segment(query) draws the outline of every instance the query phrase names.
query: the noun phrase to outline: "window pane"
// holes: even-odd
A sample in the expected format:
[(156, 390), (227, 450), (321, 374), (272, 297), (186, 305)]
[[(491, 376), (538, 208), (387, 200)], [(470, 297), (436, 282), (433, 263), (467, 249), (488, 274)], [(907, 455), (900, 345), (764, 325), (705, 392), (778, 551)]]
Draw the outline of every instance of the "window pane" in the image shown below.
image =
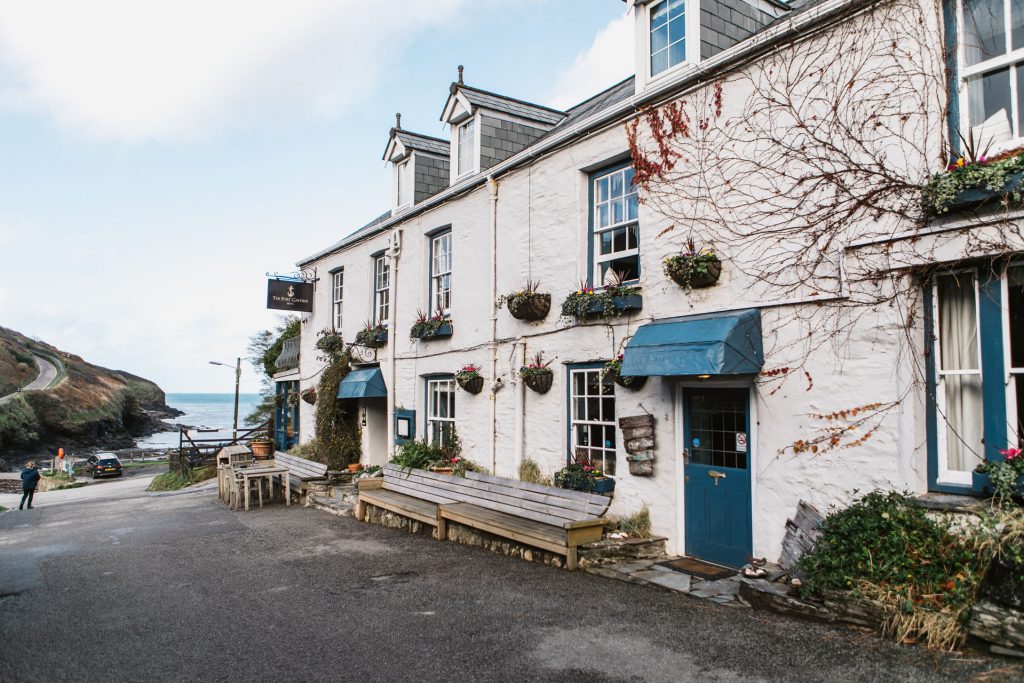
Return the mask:
[(968, 79), (969, 120), (976, 140), (983, 144), (1007, 140), (1013, 137), (1010, 118), (1011, 107), (1010, 92), (1010, 69), (1007, 67)]
[(629, 280), (637, 279), (639, 276), (639, 255), (632, 255), (607, 261), (601, 264), (602, 282), (606, 284), (610, 278), (609, 273), (616, 273), (624, 275), (624, 279)]
[[(636, 220), (638, 216), (638, 199), (637, 194), (634, 193), (627, 196), (627, 220)], [(1024, 70), (1020, 70), (1017, 74), (1024, 74)]]
[(651, 16), (651, 25), (652, 29), (665, 25), (668, 20), (668, 2), (663, 2), (652, 9)]
[(1006, 53), (1006, 46), (1004, 7), (1003, 0), (963, 0), (964, 42), (965, 55), (968, 67)]
[(941, 276), (938, 286), (939, 313), (940, 370), (959, 370), (978, 369), (977, 328), (974, 279), (972, 275), (964, 273), (959, 275)]
[(612, 239), (613, 231), (607, 231), (599, 234), (600, 244), (600, 255), (606, 255), (612, 253)]
[(608, 204), (603, 204), (599, 206), (598, 221), (598, 227), (606, 227), (610, 224), (609, 219), (609, 208)]
[(1011, 0), (1011, 29), (1012, 49), (1016, 50), (1024, 47), (1024, 0)]
[(673, 17), (669, 26), (669, 39), (671, 43), (674, 43), (685, 38), (685, 15), (681, 13), (679, 15)]
[(1011, 367), (1018, 368), (1024, 368), (1024, 266), (1010, 268), (1007, 275), (1008, 287), (1009, 333), (1011, 352)]
[(621, 197), (624, 193), (623, 174), (618, 172), (615, 173), (610, 176), (610, 192), (612, 197)]
[(669, 49), (670, 56), (669, 61), (672, 66), (683, 63), (685, 60), (685, 52), (686, 48), (685, 44), (685, 40), (681, 40), (678, 42), (673, 44)]
[(583, 394), (585, 389), (585, 374), (577, 372), (573, 376), (573, 390), (574, 394), (578, 396)]
[(609, 197), (609, 179), (605, 177), (597, 180), (598, 190), (598, 199), (601, 203), (607, 201)]
[(667, 69), (669, 65), (668, 60), (668, 50), (664, 50), (659, 52), (652, 54), (651, 61), (651, 74), (654, 75), (658, 74)]
[(1022, 131), (1024, 131), (1024, 63), (1018, 63), (1014, 69), (1016, 76), (1018, 117), (1016, 131), (1013, 136), (1020, 136)]
[(1014, 382), (1016, 411), (1015, 412), (1015, 424), (1010, 424), (1010, 440), (1016, 433), (1016, 447), (1020, 448), (1024, 448), (1024, 375), (1016, 375), (1013, 380)]
[(638, 226), (632, 225), (627, 228), (628, 237), (627, 246), (630, 249), (634, 249), (638, 248)]
[(684, 10), (685, 6), (685, 0), (670, 0), (669, 4), (669, 14), (670, 18), (674, 18), (680, 14)]
[(619, 229), (612, 232), (614, 235), (613, 250), (616, 252), (627, 250), (626, 233), (626, 229)]
[(946, 425), (946, 453), (947, 469), (961, 472), (973, 470), (980, 462), (984, 448), (982, 442), (982, 388), (981, 377), (977, 375), (954, 375), (944, 377), (944, 413)]

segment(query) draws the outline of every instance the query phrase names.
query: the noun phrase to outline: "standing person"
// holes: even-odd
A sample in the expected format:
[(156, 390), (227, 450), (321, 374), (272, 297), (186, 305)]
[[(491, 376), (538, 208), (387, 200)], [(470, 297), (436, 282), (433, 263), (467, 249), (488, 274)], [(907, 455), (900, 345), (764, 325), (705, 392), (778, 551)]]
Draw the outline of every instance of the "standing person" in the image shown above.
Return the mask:
[(65, 459), (64, 452), (63, 448), (59, 448), (58, 451), (56, 465), (55, 469), (59, 472), (63, 472), (65, 469)]
[(18, 510), (23, 510), (27, 499), (29, 509), (33, 508), (32, 504), (33, 498), (40, 476), (35, 461), (30, 461), (21, 473), (23, 492), (23, 496)]

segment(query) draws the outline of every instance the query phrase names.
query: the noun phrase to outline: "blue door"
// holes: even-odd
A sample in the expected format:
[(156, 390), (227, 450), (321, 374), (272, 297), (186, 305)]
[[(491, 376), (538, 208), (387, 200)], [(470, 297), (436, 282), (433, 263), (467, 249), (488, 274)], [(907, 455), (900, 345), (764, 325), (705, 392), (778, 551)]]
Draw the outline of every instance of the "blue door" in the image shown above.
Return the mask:
[(686, 388), (684, 392), (685, 551), (687, 555), (731, 567), (741, 567), (752, 552), (752, 526), (748, 388)]

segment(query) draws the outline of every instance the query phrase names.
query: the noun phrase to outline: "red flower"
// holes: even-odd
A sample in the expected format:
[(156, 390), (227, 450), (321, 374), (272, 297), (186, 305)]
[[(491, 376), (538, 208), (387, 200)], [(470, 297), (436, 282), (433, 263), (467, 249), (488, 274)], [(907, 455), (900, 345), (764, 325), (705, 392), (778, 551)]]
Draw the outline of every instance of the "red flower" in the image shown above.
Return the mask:
[(1022, 454), (1022, 449), (1016, 448), (1010, 448), (1006, 449), (1000, 449), (999, 453), (1004, 456), (1007, 461), (1015, 459), (1020, 458)]

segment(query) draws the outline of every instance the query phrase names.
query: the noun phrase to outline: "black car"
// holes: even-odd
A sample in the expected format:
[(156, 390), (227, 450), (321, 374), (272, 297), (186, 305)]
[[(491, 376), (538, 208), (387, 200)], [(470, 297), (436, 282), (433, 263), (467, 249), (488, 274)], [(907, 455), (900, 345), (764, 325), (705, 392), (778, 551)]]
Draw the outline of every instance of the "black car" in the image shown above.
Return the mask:
[(91, 473), (94, 479), (103, 476), (123, 476), (123, 468), (121, 463), (117, 456), (112, 453), (99, 453), (89, 457), (85, 465), (86, 472)]

